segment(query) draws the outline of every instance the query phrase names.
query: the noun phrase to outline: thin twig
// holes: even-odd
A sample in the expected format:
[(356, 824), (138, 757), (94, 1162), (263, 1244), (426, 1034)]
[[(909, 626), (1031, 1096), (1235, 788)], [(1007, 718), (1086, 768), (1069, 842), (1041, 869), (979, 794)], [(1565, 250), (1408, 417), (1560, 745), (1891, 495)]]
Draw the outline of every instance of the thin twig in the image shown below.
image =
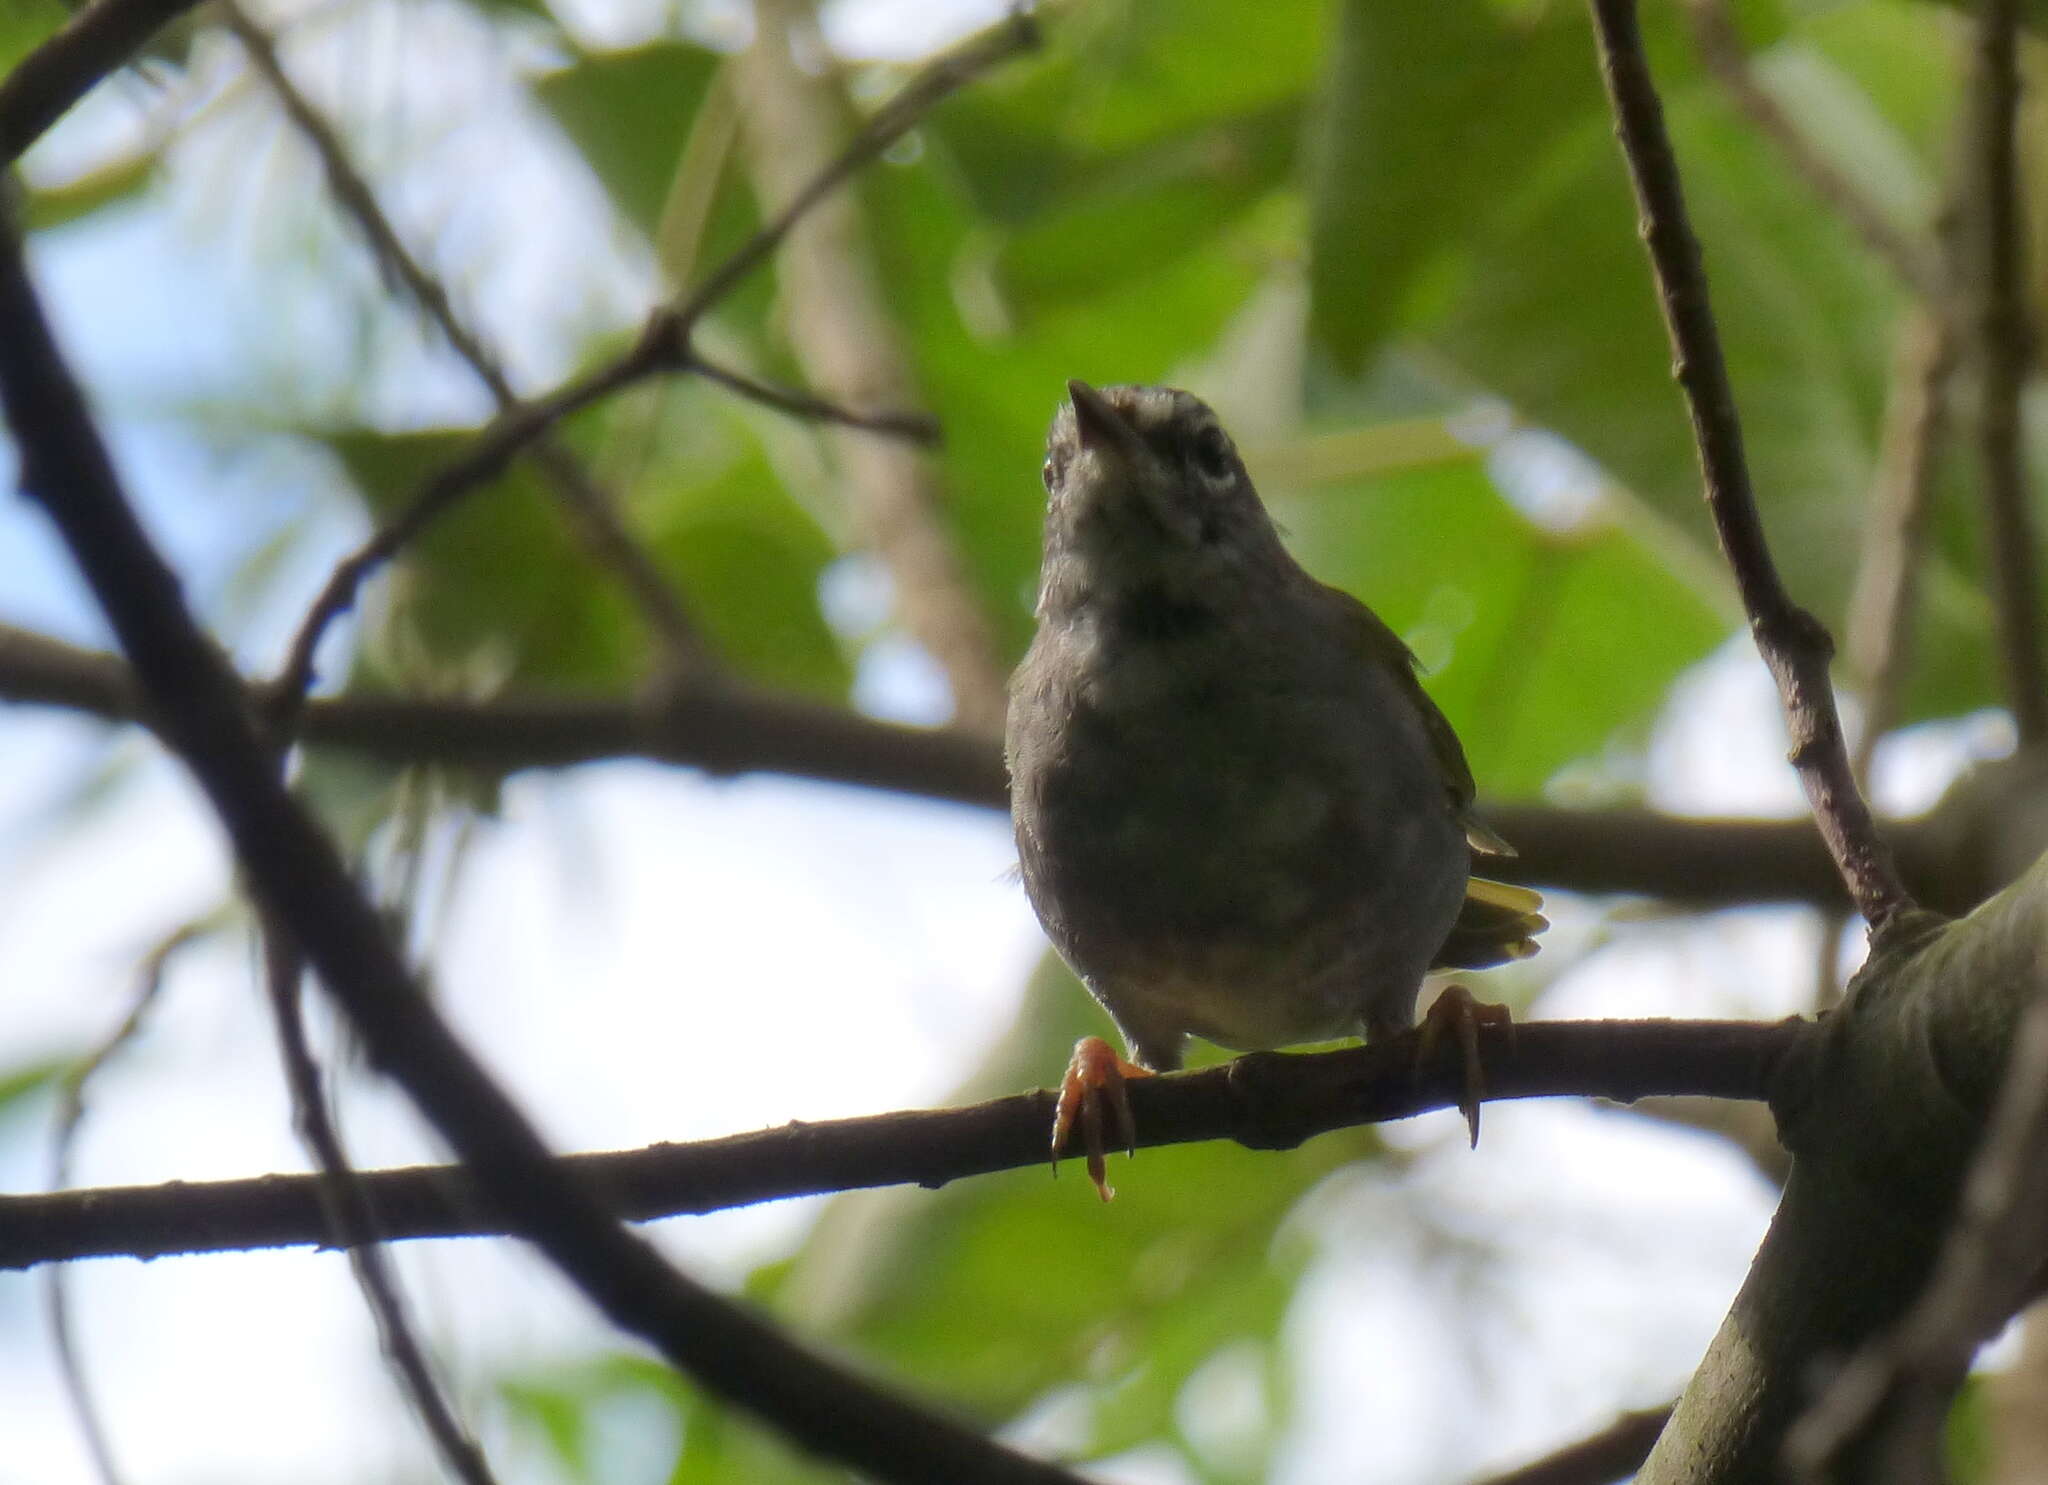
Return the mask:
[[(800, 67), (795, 57), (806, 32), (815, 40), (808, 0), (757, 0), (754, 44), (734, 62), (756, 196), (763, 201), (808, 205), (811, 215), (784, 241), (776, 276), (789, 342), (807, 381), (839, 400), (907, 405), (917, 402), (916, 378), (896, 322), (882, 292), (859, 202), (847, 194), (821, 204), (811, 195), (823, 172), (830, 171), (850, 110), (837, 76)], [(1007, 671), (991, 614), (954, 539), (938, 470), (912, 449), (843, 433), (832, 440), (855, 538), (889, 574), (895, 611), (905, 632), (931, 656), (946, 679), (957, 724), (992, 736), (1001, 734), (1007, 701)]]
[(20, 457), (23, 487), (52, 520), (127, 653), (164, 737), (206, 793), (258, 901), (285, 925), (361, 1039), (372, 1064), (394, 1077), (466, 1165), (495, 1210), (537, 1247), (619, 1328), (642, 1339), (712, 1395), (753, 1413), (809, 1450), (892, 1481), (1054, 1482), (1077, 1485), (1070, 1471), (1027, 1458), (804, 1349), (764, 1319), (687, 1279), (639, 1236), (621, 1227), (586, 1183), (558, 1162), (521, 1110), (474, 1059), (428, 1000), (327, 837), (276, 779), (237, 678), (189, 615), (178, 582), (139, 525), (29, 282), (13, 224), (0, 217), (0, 398)]
[[(272, 37), (233, 0), (221, 0), (220, 12), (298, 132), (313, 148), (334, 201), (368, 244), (381, 269), (432, 322), (449, 345), (482, 382), (502, 414), (516, 410), (521, 403), (498, 359), (463, 321), (445, 288), (406, 247), (330, 122), (301, 91), (283, 65)], [(626, 528), (611, 496), (598, 485), (574, 454), (549, 435), (535, 439), (533, 454), (587, 552), (626, 588), (659, 640), (670, 668), (679, 674), (709, 663), (701, 633), (659, 565)], [(317, 635), (309, 645), (293, 644), (288, 669), (290, 684), (278, 688), (271, 701), (283, 711), (299, 705), (312, 676), (312, 651)]]
[(1687, 218), (1678, 171), (1638, 27), (1634, 0), (1592, 0), (1603, 73), (1640, 212), (1643, 233), (1675, 355), (1674, 373), (1686, 397), (1701, 462), (1705, 497), (1751, 622), (1752, 635), (1778, 686), (1792, 745), (1790, 757), (1850, 895), (1877, 939), (1914, 906), (1853, 776), (1828, 675), (1831, 641), (1820, 621), (1790, 600), (1778, 576), (1758, 513), (1697, 240)]
[(1865, 722), (1851, 762), (1858, 780), (1867, 780), (1868, 763), (1879, 739), (1895, 725), (1911, 653), (1912, 630), (1938, 455), (1945, 431), (1949, 379), (1955, 363), (1953, 338), (1940, 311), (1924, 307), (1911, 311), (1899, 335), (1863, 547), (1848, 607), (1845, 648), (1850, 666), (1859, 679), (1864, 698)]
[[(158, 943), (142, 960), (128, 1010), (114, 1029), (64, 1076), (61, 1082), (52, 1136), (50, 1182), (59, 1191), (74, 1184), (72, 1158), (78, 1133), (87, 1114), (86, 1088), (91, 1079), (137, 1035), (160, 992), (170, 960), (203, 933), (199, 924), (187, 923)], [(46, 1294), (48, 1318), (61, 1384), (100, 1485), (119, 1485), (122, 1479), (105, 1422), (98, 1409), (80, 1351), (70, 1304), (68, 1269), (57, 1265), (48, 1274)]]
[(1041, 39), (1035, 20), (1019, 5), (1002, 22), (929, 62), (857, 130), (847, 145), (746, 242), (675, 307), (664, 312), (673, 352), (683, 355), (697, 322), (770, 257), (810, 210), (883, 153), (942, 100), (986, 72), (1026, 50), (1036, 49)]
[(197, 5), (198, 0), (95, 0), (79, 7), (60, 29), (23, 58), (0, 84), (0, 169), (11, 165), (91, 88), (125, 65), (162, 28)]
[(468, 1485), (497, 1485), (486, 1458), (453, 1409), (417, 1335), (376, 1224), (374, 1213), (326, 1106), (321, 1070), (307, 1039), (299, 996), (304, 964), (281, 927), (272, 919), (262, 928), (266, 989), (297, 1128), (320, 1168), (315, 1182), (329, 1243), (347, 1249), (355, 1279), (372, 1314), (382, 1348), (398, 1384), (451, 1475)]
[(763, 405), (814, 420), (865, 431), (890, 434), (926, 446), (936, 445), (942, 440), (938, 421), (927, 413), (894, 411), (863, 413), (807, 393), (774, 387), (707, 359), (700, 353), (692, 352), (690, 366), (698, 375)]
[[(916, 1110), (771, 1128), (704, 1141), (567, 1157), (561, 1162), (619, 1218), (641, 1221), (808, 1195), (912, 1183), (931, 1188), (992, 1172), (1044, 1166), (1055, 1094), (1041, 1090), (954, 1109)], [(1255, 1054), (1217, 1067), (1145, 1079), (1130, 1089), (1140, 1148), (1226, 1139), (1254, 1148), (1290, 1148), (1320, 1133), (1455, 1107), (1464, 1090), (1464, 1067), (1454, 1045), (1418, 1068), (1412, 1042), (1307, 1054)], [(1486, 1047), (1486, 1100), (1578, 1096), (1622, 1101), (1670, 1094), (1765, 1100), (1812, 1022), (1600, 1021), (1526, 1023)], [(0, 1197), (0, 1270), (97, 1255), (154, 1256), (328, 1243), (315, 1177), (273, 1175), (250, 1179)], [(478, 1179), (457, 1165), (360, 1172), (358, 1177), (384, 1240), (505, 1233), (509, 1221)]]
[[(807, 191), (745, 243), (698, 288), (653, 312), (628, 351), (545, 394), (502, 411), (465, 450), (432, 476), (392, 520), (335, 569), (301, 622), (272, 691), (286, 697), (305, 693), (313, 672), (314, 656), (328, 626), (353, 605), (362, 582), (422, 530), (562, 420), (607, 397), (655, 376), (703, 370), (691, 339), (696, 323), (771, 253), (806, 210), (879, 155), (936, 104), (981, 73), (1039, 43), (1036, 24), (1021, 12), (929, 64), (863, 126)], [(829, 415), (815, 405), (792, 409), (844, 423), (859, 422), (877, 432), (917, 438), (918, 413), (865, 413), (834, 407)]]
[(1970, 204), (1976, 259), (1972, 299), (1976, 350), (1981, 369), (1978, 441), (1982, 466), (1985, 540), (2007, 696), (2022, 747), (2048, 742), (2048, 664), (2044, 664), (2039, 597), (2039, 565), (2026, 482), (2020, 400), (2033, 344), (2021, 281), (2023, 250), (2015, 121), (2020, 87), (2016, 49), (2017, 0), (1985, 0), (1966, 91), (1973, 110), (1969, 125)]
[(1478, 1485), (1606, 1485), (1631, 1476), (1644, 1463), (1674, 1410), (1669, 1406), (1623, 1414), (1605, 1428), (1530, 1463), (1486, 1478)]
[(1772, 140), (1794, 172), (1908, 288), (1926, 303), (1939, 303), (1943, 286), (1932, 255), (1909, 233), (1899, 228), (1856, 181), (1836, 166), (1758, 80), (1729, 13), (1727, 0), (1687, 0), (1685, 8), (1692, 24), (1697, 49), (1710, 72), (1761, 134)]

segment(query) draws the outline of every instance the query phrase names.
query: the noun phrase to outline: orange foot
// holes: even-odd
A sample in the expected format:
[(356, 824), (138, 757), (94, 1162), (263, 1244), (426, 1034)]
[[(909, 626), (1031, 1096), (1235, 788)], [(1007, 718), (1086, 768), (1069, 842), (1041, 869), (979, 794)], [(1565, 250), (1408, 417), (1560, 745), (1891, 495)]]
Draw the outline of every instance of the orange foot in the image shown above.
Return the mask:
[(1111, 1200), (1115, 1192), (1106, 1182), (1104, 1127), (1106, 1117), (1114, 1117), (1120, 1145), (1135, 1154), (1136, 1130), (1125, 1087), (1127, 1079), (1154, 1075), (1149, 1070), (1122, 1059), (1101, 1037), (1088, 1036), (1077, 1043), (1061, 1083), (1051, 1141), (1051, 1154), (1055, 1170), (1077, 1121), (1080, 1127), (1087, 1172), (1104, 1202)]
[(1465, 1088), (1457, 1106), (1467, 1122), (1473, 1149), (1479, 1138), (1480, 1105), (1485, 1093), (1484, 1072), (1479, 1054), (1478, 1035), (1481, 1026), (1499, 1026), (1512, 1046), (1513, 1028), (1511, 1013), (1506, 1006), (1478, 1001), (1462, 984), (1447, 985), (1426, 1012), (1418, 1028), (1414, 1065), (1418, 1076), (1446, 1036), (1455, 1036), (1462, 1055)]

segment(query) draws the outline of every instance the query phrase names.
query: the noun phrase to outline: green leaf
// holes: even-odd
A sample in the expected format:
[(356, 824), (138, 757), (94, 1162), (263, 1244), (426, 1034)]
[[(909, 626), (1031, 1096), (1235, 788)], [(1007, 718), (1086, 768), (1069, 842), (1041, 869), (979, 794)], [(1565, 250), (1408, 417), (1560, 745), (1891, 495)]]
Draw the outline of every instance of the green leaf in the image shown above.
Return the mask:
[(113, 204), (132, 200), (154, 179), (159, 156), (153, 151), (146, 151), (116, 161), (58, 186), (30, 187), (24, 192), (23, 218), (30, 231), (48, 230), (76, 221)]
[(1565, 764), (1598, 752), (1612, 737), (1648, 723), (1676, 675), (1727, 636), (1727, 619), (1628, 534), (1598, 518), (1563, 534), (1536, 527), (1501, 496), (1475, 455), (1467, 461), (1322, 487), (1277, 503), (1303, 560), (1317, 575), (1365, 600), (1410, 643), (1426, 665), (1425, 686), (1458, 730), (1481, 787), (1496, 794), (1533, 794)]
[(1495, 6), (1422, 0), (1343, 0), (1338, 8), (1312, 156), (1310, 257), (1311, 335), (1341, 374), (1354, 375), (1398, 323), (1423, 271), (1476, 217), (1507, 196), (1569, 122), (1605, 111), (1590, 57), (1591, 35), (1579, 8), (1554, 7), (1512, 15)]
[[(405, 546), (387, 579), (389, 598), (364, 650), (371, 675), (413, 674), (435, 684), (490, 689), (515, 682), (620, 687), (638, 674), (632, 620), (615, 582), (598, 572), (565, 535), (562, 514), (528, 461), (521, 461), (497, 479), (471, 493)], [(356, 430), (322, 436), (380, 521), (405, 508), (424, 481), (469, 447), (473, 436), (456, 430), (395, 434)]]
[(623, 216), (652, 241), (656, 234), (685, 141), (723, 57), (709, 49), (675, 41), (659, 41), (635, 49), (582, 56), (564, 69), (545, 75), (532, 84), (538, 100), (574, 143)]

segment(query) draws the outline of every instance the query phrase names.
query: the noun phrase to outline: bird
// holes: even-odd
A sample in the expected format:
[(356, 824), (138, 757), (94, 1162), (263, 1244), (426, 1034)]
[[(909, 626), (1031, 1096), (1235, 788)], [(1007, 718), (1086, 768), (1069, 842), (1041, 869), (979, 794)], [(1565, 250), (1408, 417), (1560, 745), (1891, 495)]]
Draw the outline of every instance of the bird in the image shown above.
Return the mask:
[[(1286, 549), (1231, 439), (1205, 402), (1173, 387), (1072, 382), (1050, 428), (1042, 474), (1048, 497), (1034, 637), (1009, 686), (1005, 747), (1021, 878), (1048, 940), (1117, 1024), (1128, 1059), (1097, 1037), (1082, 1038), (1062, 1081), (1053, 1134), (1054, 1167), (1078, 1122), (1096, 1189), (1108, 1200), (1101, 1132), (1113, 1120), (1126, 1147), (1135, 1144), (1124, 1080), (1180, 1068), (1190, 1035), (1242, 1052), (1362, 1035), (1372, 1044), (1411, 1031), (1420, 987), (1431, 969), (1479, 969), (1530, 956), (1546, 923), (1537, 892), (1472, 875), (1472, 854), (1513, 854), (1473, 811), (1474, 779), (1455, 731), (1421, 686), (1415, 654), (1364, 602), (1309, 575)], [(1432, 1008), (1419, 1057), (1446, 1026), (1466, 1049), (1466, 1117), (1476, 1145), (1480, 1088), (1476, 1028), (1507, 1016), (1452, 985)]]

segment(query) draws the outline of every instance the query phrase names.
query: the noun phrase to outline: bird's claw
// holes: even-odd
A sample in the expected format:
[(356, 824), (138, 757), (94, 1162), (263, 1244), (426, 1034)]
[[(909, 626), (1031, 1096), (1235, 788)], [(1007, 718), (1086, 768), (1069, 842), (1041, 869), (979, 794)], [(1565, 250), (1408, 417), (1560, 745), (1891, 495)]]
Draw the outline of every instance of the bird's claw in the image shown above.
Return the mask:
[(1483, 1068), (1479, 1053), (1479, 1030), (1481, 1026), (1500, 1027), (1512, 1048), (1514, 1028), (1511, 1012), (1506, 1006), (1478, 1001), (1462, 984), (1447, 985), (1430, 1006), (1417, 1029), (1415, 1068), (1417, 1076), (1430, 1061), (1446, 1035), (1455, 1036), (1461, 1055), (1464, 1086), (1457, 1105), (1468, 1126), (1471, 1146), (1475, 1149), (1479, 1138), (1480, 1106), (1486, 1092)]
[(1077, 1043), (1061, 1083), (1051, 1141), (1051, 1158), (1055, 1169), (1078, 1123), (1087, 1173), (1105, 1203), (1115, 1196), (1106, 1179), (1105, 1119), (1114, 1118), (1119, 1146), (1135, 1154), (1136, 1128), (1125, 1085), (1129, 1078), (1151, 1076), (1150, 1071), (1122, 1059), (1102, 1038), (1089, 1036)]

